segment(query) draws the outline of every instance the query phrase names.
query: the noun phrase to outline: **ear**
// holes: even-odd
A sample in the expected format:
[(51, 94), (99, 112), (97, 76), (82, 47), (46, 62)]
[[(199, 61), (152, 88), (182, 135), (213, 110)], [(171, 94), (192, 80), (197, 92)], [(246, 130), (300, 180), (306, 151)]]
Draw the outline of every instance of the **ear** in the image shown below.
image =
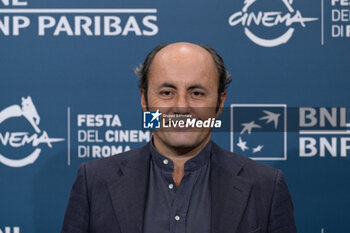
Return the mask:
[(225, 102), (226, 96), (227, 96), (227, 92), (222, 92), (218, 98), (220, 98), (221, 101), (220, 104), (219, 108), (216, 114), (216, 117), (218, 117), (222, 112)]
[(145, 90), (141, 88), (140, 90), (141, 98), (141, 106), (143, 110), (143, 111), (147, 111), (147, 107), (145, 97)]

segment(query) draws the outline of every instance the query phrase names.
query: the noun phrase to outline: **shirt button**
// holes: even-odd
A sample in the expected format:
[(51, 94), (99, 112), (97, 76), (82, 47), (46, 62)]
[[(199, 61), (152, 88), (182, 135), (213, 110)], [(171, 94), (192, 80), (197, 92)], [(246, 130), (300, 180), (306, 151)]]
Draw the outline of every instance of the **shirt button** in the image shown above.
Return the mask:
[(166, 159), (164, 159), (163, 162), (163, 164), (167, 165), (169, 161)]
[(173, 189), (174, 185), (173, 184), (169, 184), (168, 188), (169, 186), (169, 189)]
[(181, 220), (180, 219), (180, 218), (177, 214), (175, 217), (176, 222), (177, 221)]

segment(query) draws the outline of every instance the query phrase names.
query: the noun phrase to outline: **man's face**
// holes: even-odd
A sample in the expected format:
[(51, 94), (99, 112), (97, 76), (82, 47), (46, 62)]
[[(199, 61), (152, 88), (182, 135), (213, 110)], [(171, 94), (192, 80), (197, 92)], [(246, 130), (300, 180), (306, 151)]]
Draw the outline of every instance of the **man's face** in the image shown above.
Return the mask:
[[(147, 94), (149, 110), (153, 111), (160, 109), (163, 115), (184, 114), (190, 114), (198, 119), (205, 120), (209, 118), (214, 118), (218, 116), (223, 106), (226, 94), (225, 92), (219, 96), (218, 91), (218, 73), (214, 62), (210, 54), (204, 49), (196, 45), (185, 43), (170, 44), (157, 53), (150, 67), (148, 75), (148, 90)], [(168, 148), (179, 149), (189, 149), (194, 148), (208, 141), (210, 137), (210, 129), (206, 128), (191, 130), (169, 130), (164, 128), (161, 130), (153, 130), (154, 139), (159, 141)], [(143, 92), (141, 101), (143, 109), (146, 110), (146, 103), (144, 93)], [(218, 113), (216, 109), (218, 102), (218, 98), (222, 98)]]

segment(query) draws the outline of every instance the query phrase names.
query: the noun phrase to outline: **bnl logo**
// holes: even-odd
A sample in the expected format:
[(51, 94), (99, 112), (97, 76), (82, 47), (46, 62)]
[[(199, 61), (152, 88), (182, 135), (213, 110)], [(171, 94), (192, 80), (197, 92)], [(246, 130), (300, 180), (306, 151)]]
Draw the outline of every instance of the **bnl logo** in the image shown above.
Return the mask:
[(157, 111), (145, 111), (143, 114), (143, 127), (146, 128), (153, 129), (157, 129), (161, 127), (161, 125), (160, 118), (161, 114), (158, 109)]
[(234, 152), (245, 155), (255, 160), (287, 160), (287, 106), (284, 104), (231, 104), (231, 151)]

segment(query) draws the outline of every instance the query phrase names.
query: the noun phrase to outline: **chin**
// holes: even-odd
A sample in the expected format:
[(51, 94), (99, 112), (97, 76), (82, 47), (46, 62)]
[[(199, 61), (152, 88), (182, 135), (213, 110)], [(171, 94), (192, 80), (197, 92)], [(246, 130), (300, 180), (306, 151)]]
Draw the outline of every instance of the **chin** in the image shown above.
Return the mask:
[(185, 132), (169, 132), (165, 134), (167, 135), (162, 135), (163, 137), (162, 136), (163, 141), (167, 144), (172, 147), (179, 148), (188, 148), (195, 147), (202, 143), (207, 138), (204, 134), (203, 132), (198, 132), (189, 131)]

